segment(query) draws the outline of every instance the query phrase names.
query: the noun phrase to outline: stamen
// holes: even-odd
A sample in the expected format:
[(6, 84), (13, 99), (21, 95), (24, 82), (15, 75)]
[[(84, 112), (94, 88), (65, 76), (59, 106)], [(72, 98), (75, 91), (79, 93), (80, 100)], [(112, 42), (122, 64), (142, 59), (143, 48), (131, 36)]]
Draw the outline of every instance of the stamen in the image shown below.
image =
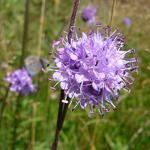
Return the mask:
[(75, 93), (74, 93), (70, 101), (68, 108), (70, 108), (71, 105), (74, 99), (75, 95)]
[(50, 87), (52, 90), (56, 90), (56, 88), (55, 87), (61, 82), (57, 82), (54, 86)]
[(113, 109), (117, 109), (117, 105), (116, 107), (113, 102), (111, 101), (113, 100), (105, 99), (113, 108)]
[(126, 86), (123, 87), (123, 88), (126, 92), (130, 93), (132, 91)]
[(63, 103), (68, 103), (68, 102), (67, 98), (70, 91), (70, 90), (69, 88), (65, 94), (65, 99), (62, 100)]
[(132, 68), (131, 67), (130, 71), (138, 73), (137, 72), (139, 71), (137, 69), (140, 67), (136, 66)]
[(133, 83), (134, 79), (132, 76), (126, 75), (124, 76), (127, 78), (129, 78)]
[(89, 105), (90, 109), (89, 113), (88, 114), (89, 119), (90, 118), (95, 114), (94, 110), (94, 106), (93, 105)]
[(129, 50), (130, 55), (131, 54), (135, 54), (136, 50), (134, 49), (130, 49), (132, 50)]
[(49, 68), (49, 67), (44, 70), (49, 71), (60, 71), (57, 69)]
[(104, 113), (101, 108), (102, 107), (98, 108), (99, 113), (102, 118), (104, 117)]
[(55, 90), (57, 89), (54, 87), (50, 87), (50, 89), (54, 91)]
[(49, 81), (53, 81), (53, 78), (48, 78)]
[(122, 80), (129, 85), (132, 83), (125, 78), (121, 77)]
[(138, 69), (139, 67), (138, 66), (134, 66), (134, 67), (125, 68), (121, 68), (121, 70), (125, 70), (134, 71)]
[(62, 100), (62, 102), (67, 104), (68, 102), (67, 98), (67, 94), (66, 92), (65, 99)]
[(72, 110), (73, 112), (79, 104), (80, 101), (78, 101)]
[(123, 53), (120, 54), (120, 56), (124, 55), (124, 57), (127, 53), (131, 54), (135, 54), (135, 49), (131, 49), (127, 51), (119, 51)]
[(100, 105), (103, 112), (109, 112), (109, 110), (105, 107), (104, 102), (104, 100), (102, 100), (101, 105)]
[(69, 102), (66, 100), (62, 100), (63, 103), (67, 104)]
[(111, 33), (110, 37), (111, 37), (119, 31), (115, 30), (113, 30), (115, 31)]
[(80, 93), (82, 93), (83, 81), (81, 83), (80, 89)]
[(94, 106), (92, 105), (90, 105), (90, 113), (92, 114), (96, 113), (94, 111)]

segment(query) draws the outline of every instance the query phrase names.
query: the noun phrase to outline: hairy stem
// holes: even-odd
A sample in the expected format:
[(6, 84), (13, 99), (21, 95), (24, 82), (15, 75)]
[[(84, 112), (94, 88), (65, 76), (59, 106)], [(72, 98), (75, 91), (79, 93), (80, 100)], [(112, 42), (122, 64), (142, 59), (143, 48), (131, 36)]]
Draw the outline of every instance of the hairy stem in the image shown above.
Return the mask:
[(77, 12), (79, 6), (80, 0), (74, 0), (74, 4), (71, 17), (70, 20), (69, 30), (68, 35), (68, 42), (71, 43), (71, 39), (74, 31), (75, 20)]
[[(55, 138), (51, 148), (51, 150), (57, 150), (58, 142), (61, 129), (62, 129), (63, 123), (65, 119), (66, 114), (68, 109), (68, 104), (66, 104), (62, 103), (62, 99), (64, 99), (65, 95), (63, 90), (61, 90), (61, 94), (59, 104), (59, 108), (57, 120), (57, 125), (55, 134)], [(73, 34), (74, 30), (73, 29), (75, 24), (75, 20), (77, 12), (79, 6), (80, 0), (74, 0), (73, 8), (72, 13), (70, 20), (69, 28), (68, 37), (68, 42), (71, 43), (71, 41)]]

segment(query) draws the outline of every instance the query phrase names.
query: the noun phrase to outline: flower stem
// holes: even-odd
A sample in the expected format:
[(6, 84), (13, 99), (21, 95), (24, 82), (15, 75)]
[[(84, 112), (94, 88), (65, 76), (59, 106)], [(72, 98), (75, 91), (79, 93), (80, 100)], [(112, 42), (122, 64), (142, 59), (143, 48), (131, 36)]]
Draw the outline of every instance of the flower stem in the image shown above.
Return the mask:
[(74, 28), (75, 20), (77, 12), (79, 6), (80, 0), (74, 0), (74, 4), (71, 17), (70, 20), (69, 30), (68, 37), (68, 42), (71, 43), (71, 39), (74, 31), (73, 28)]
[(62, 119), (61, 121), (62, 117), (62, 111), (63, 105), (62, 100), (64, 97), (64, 91), (61, 90), (61, 93), (59, 102), (59, 106), (57, 120), (57, 125), (55, 133), (55, 138), (51, 148), (53, 150), (57, 150), (57, 148), (59, 136), (61, 129)]
[(10, 83), (6, 89), (6, 91), (2, 101), (2, 104), (0, 112), (0, 128), (2, 124), (3, 114), (4, 110), (7, 103), (7, 98), (9, 94), (9, 89), (11, 84)]
[(11, 150), (15, 150), (16, 148), (16, 142), (17, 136), (16, 138), (17, 134), (17, 129), (19, 122), (18, 123), (19, 117), (19, 113), (21, 104), (20, 97), (21, 99), (21, 94), (19, 93), (17, 97), (16, 102), (15, 114), (13, 115), (15, 115), (14, 118), (13, 124), (14, 126), (13, 125), (12, 138), (12, 146)]
[(38, 49), (37, 47), (38, 53), (39, 58), (41, 55), (42, 42), (43, 38), (43, 32), (44, 24), (45, 16), (45, 12), (46, 0), (42, 0), (41, 12), (40, 21), (39, 35), (38, 44)]
[(34, 150), (35, 148), (35, 135), (36, 131), (35, 133), (36, 127), (35, 117), (36, 115), (37, 103), (34, 102), (32, 106), (32, 121), (31, 134), (31, 150)]
[[(62, 129), (63, 123), (65, 119), (66, 114), (68, 109), (68, 103), (66, 104), (62, 103), (62, 99), (64, 99), (65, 95), (63, 90), (61, 90), (61, 94), (59, 104), (59, 109), (57, 119), (57, 125), (55, 133), (55, 138), (51, 148), (51, 150), (57, 150), (58, 142), (59, 137), (61, 129)], [(79, 6), (80, 0), (74, 0), (73, 8), (72, 13), (70, 20), (69, 28), (68, 37), (68, 42), (71, 43), (71, 41), (73, 34), (74, 30), (73, 30), (75, 22), (75, 20), (77, 12)]]
[[(22, 67), (24, 61), (25, 53), (26, 44), (27, 38), (28, 24), (29, 7), (29, 0), (26, 0), (25, 9), (24, 24), (23, 40), (22, 43), (22, 49), (20, 61), (20, 67)], [(1, 110), (0, 113), (0, 127), (2, 123), (3, 113), (7, 102), (7, 98), (9, 94), (10, 89), (9, 91), (9, 89), (11, 85), (9, 84), (7, 88), (6, 87), (6, 92), (3, 99), (2, 104)]]
[[(26, 46), (28, 34), (29, 15), (29, 6), (30, 0), (26, 0), (25, 3), (25, 7), (24, 22), (23, 32), (22, 47), (21, 55), (20, 64), (20, 69), (23, 66), (25, 55)], [(18, 117), (20, 112), (21, 100), (20, 102), (21, 97), (21, 93), (19, 93), (16, 100), (16, 105), (15, 112), (14, 116), (15, 114), (13, 125), (14, 125), (13, 129), (12, 138), (12, 149), (10, 150), (15, 150), (16, 148), (17, 132), (17, 130), (19, 122), (19, 118)]]
[(22, 44), (22, 49), (20, 63), (20, 67), (22, 67), (24, 62), (25, 54), (26, 47), (27, 43), (26, 45), (27, 41), (28, 33), (28, 24), (29, 20), (28, 22), (29, 18), (29, 6), (30, 0), (26, 0), (25, 3), (25, 8), (24, 23), (23, 35)]
[(117, 0), (113, 0), (112, 8), (111, 9), (111, 13), (109, 25), (111, 26), (113, 21), (114, 14), (116, 3)]

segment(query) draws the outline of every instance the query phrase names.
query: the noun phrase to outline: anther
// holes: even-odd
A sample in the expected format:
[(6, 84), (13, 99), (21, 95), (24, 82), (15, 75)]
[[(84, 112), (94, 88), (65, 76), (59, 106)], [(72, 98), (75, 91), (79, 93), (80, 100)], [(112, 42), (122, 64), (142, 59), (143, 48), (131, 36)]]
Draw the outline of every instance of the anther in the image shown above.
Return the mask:
[(131, 54), (135, 54), (136, 50), (134, 49), (130, 49), (132, 50), (129, 50), (130, 55)]
[(61, 101), (66, 104), (68, 103), (68, 101), (64, 99), (64, 100)]

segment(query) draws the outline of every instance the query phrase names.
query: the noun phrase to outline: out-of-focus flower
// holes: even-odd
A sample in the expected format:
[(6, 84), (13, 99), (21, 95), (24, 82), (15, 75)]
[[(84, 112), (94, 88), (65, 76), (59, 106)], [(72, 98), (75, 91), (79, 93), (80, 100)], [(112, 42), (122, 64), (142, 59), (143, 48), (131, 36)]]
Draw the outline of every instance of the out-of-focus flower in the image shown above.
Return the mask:
[(36, 90), (35, 85), (32, 84), (32, 78), (31, 78), (26, 70), (27, 69), (22, 68), (24, 69), (19, 69), (13, 72), (6, 77), (5, 80), (9, 82), (10, 84), (10, 91), (12, 91), (20, 93), (23, 95), (27, 95), (31, 92), (35, 92)]
[(123, 21), (123, 22), (126, 27), (130, 27), (132, 25), (132, 21), (131, 18), (127, 17), (125, 17)]
[(89, 34), (83, 33), (81, 37), (76, 37), (76, 39), (71, 39), (71, 43), (63, 42), (62, 45), (57, 45), (56, 50), (57, 48), (57, 53), (55, 61), (57, 68), (53, 75), (53, 79), (57, 81), (56, 86), (59, 82), (61, 87), (65, 92), (66, 98), (62, 101), (67, 104), (67, 96), (71, 98), (70, 102), (71, 104), (74, 98), (78, 99), (77, 100), (74, 109), (79, 103), (84, 110), (88, 105), (91, 109), (90, 112), (93, 113), (93, 108), (97, 108), (101, 115), (109, 111), (105, 104), (108, 103), (115, 109), (117, 109), (112, 100), (117, 100), (119, 97), (119, 90), (123, 89), (130, 93), (129, 85), (134, 81), (133, 77), (129, 74), (132, 72), (136, 72), (138, 67), (136, 58), (125, 58), (126, 54), (134, 54), (136, 50), (132, 49), (127, 51), (121, 49), (124, 45), (124, 38), (117, 30), (111, 33), (110, 27), (104, 28), (104, 33), (98, 31)]
[(84, 22), (85, 21), (87, 24), (91, 24), (95, 22), (97, 9), (95, 8), (97, 7), (88, 6), (83, 10), (82, 14), (82, 18)]

